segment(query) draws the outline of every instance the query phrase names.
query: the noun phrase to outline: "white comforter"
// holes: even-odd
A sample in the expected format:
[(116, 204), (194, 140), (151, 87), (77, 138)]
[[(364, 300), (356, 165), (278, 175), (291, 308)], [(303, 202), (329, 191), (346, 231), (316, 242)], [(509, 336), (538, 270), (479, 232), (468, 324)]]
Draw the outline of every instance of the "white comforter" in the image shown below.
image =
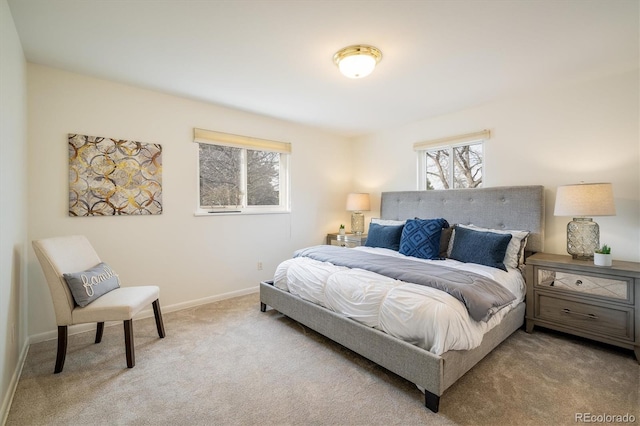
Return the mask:
[(450, 350), (468, 350), (479, 346), (485, 333), (498, 324), (505, 315), (523, 300), (526, 292), (524, 278), (519, 270), (511, 269), (507, 272), (494, 268), (451, 260), (425, 260), (404, 256), (395, 251), (379, 248), (358, 247), (354, 249), (385, 255), (404, 257), (420, 262), (433, 262), (455, 268), (467, 270), (493, 279), (508, 289), (516, 296), (516, 300), (506, 307), (500, 310), (486, 322), (479, 322), (472, 319), (462, 303), (445, 292), (432, 288), (393, 279), (360, 269), (352, 269), (301, 257), (286, 260), (279, 265), (274, 275), (274, 286), (325, 307), (368, 326), (373, 327), (439, 355)]

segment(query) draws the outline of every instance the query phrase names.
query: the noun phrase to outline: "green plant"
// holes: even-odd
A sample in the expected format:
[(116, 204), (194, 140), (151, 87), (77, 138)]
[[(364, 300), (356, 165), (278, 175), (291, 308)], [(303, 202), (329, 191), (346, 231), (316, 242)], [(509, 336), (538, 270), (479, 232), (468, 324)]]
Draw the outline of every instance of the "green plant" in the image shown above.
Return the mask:
[(605, 244), (600, 248), (595, 250), (596, 253), (605, 254), (611, 254), (611, 247), (606, 244)]
[(339, 228), (340, 229), (345, 229), (345, 227), (342, 223)]

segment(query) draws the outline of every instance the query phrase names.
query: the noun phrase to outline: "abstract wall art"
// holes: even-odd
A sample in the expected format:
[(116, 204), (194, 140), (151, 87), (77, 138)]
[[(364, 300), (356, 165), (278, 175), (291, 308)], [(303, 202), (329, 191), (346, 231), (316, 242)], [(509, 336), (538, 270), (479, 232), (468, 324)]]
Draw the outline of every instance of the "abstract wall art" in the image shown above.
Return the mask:
[(162, 145), (109, 138), (72, 134), (68, 134), (69, 162), (69, 216), (153, 215), (162, 214)]

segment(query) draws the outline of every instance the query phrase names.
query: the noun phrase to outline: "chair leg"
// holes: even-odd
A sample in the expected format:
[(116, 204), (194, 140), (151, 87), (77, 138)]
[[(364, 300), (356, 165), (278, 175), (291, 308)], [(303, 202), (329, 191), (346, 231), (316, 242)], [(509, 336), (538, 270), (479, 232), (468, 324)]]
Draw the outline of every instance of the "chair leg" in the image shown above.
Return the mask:
[(54, 375), (62, 372), (65, 361), (66, 356), (67, 344), (67, 338), (68, 334), (67, 330), (67, 326), (58, 326), (58, 345), (56, 363), (54, 371)]
[(135, 357), (133, 335), (133, 320), (124, 320), (125, 347), (126, 351), (127, 367), (132, 369), (135, 365)]
[(160, 338), (164, 338), (166, 334), (165, 333), (163, 322), (162, 315), (159, 303), (159, 299), (156, 299), (153, 303), (153, 308), (158, 334)]
[(98, 322), (97, 325), (95, 340), (96, 345), (97, 344), (100, 343), (103, 335), (104, 327), (104, 322)]

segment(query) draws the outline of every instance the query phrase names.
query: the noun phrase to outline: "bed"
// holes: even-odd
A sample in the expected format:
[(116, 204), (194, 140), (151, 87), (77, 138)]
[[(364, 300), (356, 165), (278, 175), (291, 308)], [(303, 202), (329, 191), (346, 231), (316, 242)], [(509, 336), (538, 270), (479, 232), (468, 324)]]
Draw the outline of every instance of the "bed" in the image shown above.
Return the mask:
[[(260, 307), (263, 312), (270, 307), (412, 382), (425, 393), (425, 406), (433, 412), (438, 412), (440, 398), (446, 390), (499, 344), (524, 324), (524, 294), (517, 295), (491, 311), (473, 312), (474, 307), (466, 306), (472, 322), (486, 322), (479, 342), (471, 343), (471, 349), (455, 349), (455, 345), (409, 342), (385, 332), (383, 326), (376, 326), (336, 311), (334, 302), (318, 303), (310, 296), (301, 297), (300, 292), (274, 285), (274, 281), (281, 279), (282, 269), (293, 268), (289, 263), (301, 267), (295, 259), (303, 258), (303, 263), (321, 262), (323, 268), (342, 268), (334, 276), (377, 273), (326, 261), (321, 258), (309, 260), (300, 253), (310, 249), (328, 255), (323, 251), (342, 250), (344, 262), (359, 262), (361, 254), (354, 249), (334, 247), (330, 249), (319, 246), (300, 250), (293, 259), (283, 261), (276, 272), (275, 280), (260, 282)], [(512, 230), (527, 231), (519, 252), (521, 270), (526, 254), (543, 250), (544, 230), (544, 188), (540, 186), (513, 186), (507, 187), (426, 191), (382, 192), (380, 218), (376, 224), (386, 225), (387, 221), (394, 226), (398, 221), (415, 222), (417, 218), (445, 218), (448, 225), (470, 225), (494, 231), (491, 238), (506, 239), (497, 237), (499, 230)], [(492, 268), (462, 263), (463, 274), (473, 277), (479, 276)], [(365, 248), (363, 252), (381, 250), (373, 254), (371, 263), (374, 268), (387, 263), (385, 249)], [(453, 242), (447, 244), (450, 256), (453, 244), (462, 245), (463, 231), (453, 231)], [(391, 277), (382, 280), (396, 280), (388, 285), (395, 290), (414, 283)], [(443, 297), (450, 298), (456, 291), (429, 288), (430, 292), (445, 293)], [(465, 295), (452, 303), (468, 305)], [(406, 259), (401, 259), (403, 269), (413, 269)], [(514, 276), (513, 268), (504, 268), (510, 277)], [(442, 270), (455, 270), (451, 265), (441, 266)], [(517, 271), (522, 280), (522, 292), (526, 291), (521, 272)], [(457, 262), (439, 259), (443, 264)], [(431, 267), (438, 261), (426, 261)]]

